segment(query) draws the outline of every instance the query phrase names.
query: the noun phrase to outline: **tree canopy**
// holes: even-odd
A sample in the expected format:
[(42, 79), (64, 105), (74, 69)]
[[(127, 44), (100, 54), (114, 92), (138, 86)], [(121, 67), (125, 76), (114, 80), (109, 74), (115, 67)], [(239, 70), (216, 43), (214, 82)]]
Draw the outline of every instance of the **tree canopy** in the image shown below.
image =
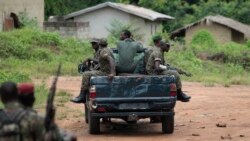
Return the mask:
[(116, 2), (139, 5), (171, 16), (175, 17), (176, 19), (164, 24), (163, 26), (165, 31), (170, 32), (186, 24), (194, 22), (208, 15), (215, 15), (219, 14), (239, 21), (246, 24), (250, 24), (250, 0), (222, 0), (218, 1), (210, 0), (156, 0), (152, 1), (146, 0), (73, 0), (56, 0), (58, 1), (50, 0), (45, 0), (45, 11), (46, 17), (53, 15), (63, 15), (82, 9), (102, 3), (107, 1)]

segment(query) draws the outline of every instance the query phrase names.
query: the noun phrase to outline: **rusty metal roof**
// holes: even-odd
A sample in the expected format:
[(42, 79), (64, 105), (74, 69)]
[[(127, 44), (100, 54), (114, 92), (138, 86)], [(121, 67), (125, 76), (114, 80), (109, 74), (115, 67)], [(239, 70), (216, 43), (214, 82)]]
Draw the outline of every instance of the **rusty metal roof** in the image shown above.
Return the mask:
[(107, 2), (106, 2), (92, 7), (91, 7), (75, 12), (69, 14), (64, 17), (65, 20), (68, 19), (81, 15), (87, 13), (106, 7), (111, 7), (118, 10), (134, 15), (141, 17), (145, 19), (147, 19), (151, 21), (162, 20), (170, 20), (175, 18), (168, 15), (163, 14), (152, 10), (141, 7), (140, 7), (133, 5), (119, 3)]

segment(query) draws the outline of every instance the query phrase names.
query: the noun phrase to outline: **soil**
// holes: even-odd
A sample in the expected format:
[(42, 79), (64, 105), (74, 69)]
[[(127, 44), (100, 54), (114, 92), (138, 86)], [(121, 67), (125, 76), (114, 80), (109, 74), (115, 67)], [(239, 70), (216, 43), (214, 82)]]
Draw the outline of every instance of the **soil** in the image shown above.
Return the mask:
[[(148, 119), (141, 120), (136, 124), (132, 124), (128, 125), (121, 120), (112, 120), (112, 124), (101, 124), (101, 135), (90, 135), (88, 132), (88, 124), (85, 123), (84, 118), (84, 105), (67, 102), (57, 108), (57, 123), (60, 127), (77, 135), (79, 141), (150, 141), (154, 140), (161, 141), (215, 141), (223, 140), (244, 141), (250, 141), (250, 86), (233, 85), (229, 87), (225, 87), (218, 85), (211, 87), (207, 87), (200, 83), (187, 82), (183, 82), (183, 90), (192, 97), (191, 101), (187, 103), (177, 102), (175, 109), (175, 130), (173, 134), (161, 134), (161, 123), (150, 124)], [(78, 96), (82, 77), (60, 77), (57, 86), (59, 90), (64, 90), (70, 93), (72, 97)], [(50, 85), (52, 79), (48, 79), (47, 84)], [(217, 126), (222, 125), (224, 126)]]

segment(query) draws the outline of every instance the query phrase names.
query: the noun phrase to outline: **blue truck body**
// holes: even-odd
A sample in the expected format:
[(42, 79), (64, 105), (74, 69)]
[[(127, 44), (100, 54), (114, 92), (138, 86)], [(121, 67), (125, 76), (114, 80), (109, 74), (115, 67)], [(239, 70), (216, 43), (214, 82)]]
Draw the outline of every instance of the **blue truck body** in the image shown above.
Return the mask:
[(90, 84), (90, 88), (89, 92), (87, 96), (87, 101), (85, 105), (86, 120), (89, 125), (89, 130), (91, 134), (100, 134), (100, 118), (120, 118), (124, 120), (129, 123), (136, 123), (137, 120), (144, 118), (160, 118), (162, 123), (162, 129), (163, 133), (173, 133), (174, 123), (174, 109), (176, 102), (176, 91), (175, 78), (172, 76), (169, 77), (165, 76), (157, 76), (135, 75), (129, 76), (116, 76), (111, 80), (108, 79), (107, 76), (101, 76), (91, 77)]

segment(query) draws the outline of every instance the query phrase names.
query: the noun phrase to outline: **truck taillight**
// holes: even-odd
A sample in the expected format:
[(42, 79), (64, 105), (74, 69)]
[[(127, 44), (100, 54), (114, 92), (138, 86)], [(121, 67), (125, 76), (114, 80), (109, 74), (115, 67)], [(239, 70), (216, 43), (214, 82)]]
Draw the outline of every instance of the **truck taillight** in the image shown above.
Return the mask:
[(90, 92), (89, 97), (92, 99), (96, 98), (96, 89), (95, 85), (93, 85), (90, 87), (90, 91), (88, 92)]
[(170, 86), (170, 96), (176, 96), (177, 94), (176, 84), (175, 83), (171, 83)]

